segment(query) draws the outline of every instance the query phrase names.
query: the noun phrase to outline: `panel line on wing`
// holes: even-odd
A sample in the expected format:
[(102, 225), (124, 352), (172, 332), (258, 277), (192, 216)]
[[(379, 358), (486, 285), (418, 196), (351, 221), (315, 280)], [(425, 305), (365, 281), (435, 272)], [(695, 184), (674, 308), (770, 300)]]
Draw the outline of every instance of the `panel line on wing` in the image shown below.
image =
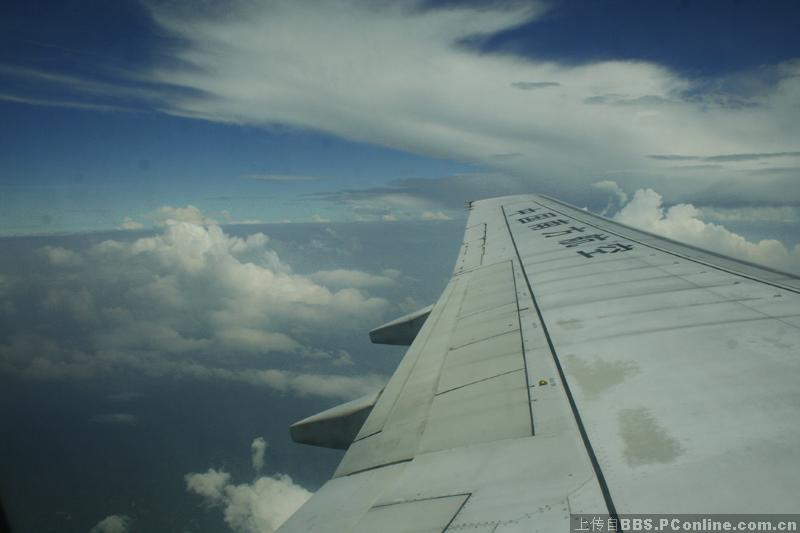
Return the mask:
[(501, 209), (511, 242), (516, 253), (532, 301), (542, 327), (545, 338), (557, 369), (558, 373), (583, 442), (596, 476), (605, 502), (610, 515), (615, 519), (618, 515), (610, 491), (601, 467), (588, 436), (585, 426), (582, 420), (559, 358), (528, 277), (508, 220), (505, 208), (501, 205)]
[(516, 298), (517, 310), (518, 330), (520, 334), (520, 343), (522, 355), (524, 372), (526, 384), (526, 389), (528, 401), (531, 429), (531, 434), (535, 436), (535, 429), (531, 393), (531, 386), (529, 376), (523, 331), (522, 332), (521, 313), (519, 299), (519, 291), (517, 285), (516, 274), (516, 270), (513, 259), (512, 261), (512, 277), (514, 281), (514, 293)]
[(438, 396), (479, 383), (492, 379), (513, 373), (521, 370), (525, 370), (527, 376), (527, 371), (523, 368), (517, 368), (512, 370), (511, 370), (494, 375), (479, 379), (466, 383), (444, 390), (436, 393), (435, 396)]
[(408, 458), (385, 463), (384, 463), (354, 471), (344, 474), (344, 476), (351, 476), (387, 467), (395, 466), (396, 465), (411, 462), (414, 458)]
[(519, 330), (519, 327), (511, 330), (502, 332), (485, 337), (482, 337), (475, 340), (456, 345), (452, 345), (450, 348), (451, 350), (455, 350), (477, 343), (481, 342), (498, 337), (512, 333)]

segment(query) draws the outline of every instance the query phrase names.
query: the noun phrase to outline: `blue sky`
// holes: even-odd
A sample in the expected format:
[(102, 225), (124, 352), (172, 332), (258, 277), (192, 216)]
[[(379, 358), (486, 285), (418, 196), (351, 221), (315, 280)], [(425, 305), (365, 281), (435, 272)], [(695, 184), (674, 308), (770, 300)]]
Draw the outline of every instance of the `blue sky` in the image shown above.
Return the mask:
[[(292, 444), (286, 428), (293, 421), (379, 388), (394, 370), (403, 350), (370, 345), (367, 330), (433, 302), (445, 284), (460, 243), (467, 200), (517, 193), (545, 193), (648, 231), (783, 270), (800, 272), (800, 8), (796, 2), (717, 1), (377, 2), (370, 0), (192, 2), (186, 1), (5, 1), (0, 20), (0, 419), (15, 427), (0, 443), (0, 494), (21, 530), (117, 532), (148, 530), (252, 532), (250, 526), (223, 521), (223, 512), (251, 518), (267, 533), (293, 506), (268, 492), (277, 488), (301, 500), (327, 480), (340, 454)], [(253, 469), (250, 446), (261, 437), (267, 442), (264, 469)], [(210, 483), (229, 494), (226, 500), (206, 491)]]

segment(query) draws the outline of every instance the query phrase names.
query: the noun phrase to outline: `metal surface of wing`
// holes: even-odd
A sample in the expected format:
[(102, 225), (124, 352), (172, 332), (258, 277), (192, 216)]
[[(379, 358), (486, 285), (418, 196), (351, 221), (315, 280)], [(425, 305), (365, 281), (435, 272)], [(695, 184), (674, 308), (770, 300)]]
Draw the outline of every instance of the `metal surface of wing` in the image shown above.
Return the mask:
[(529, 195), (474, 201), (454, 274), (345, 455), (334, 477), (281, 528), (280, 532), (355, 531), (414, 532), (471, 531), (480, 532), (567, 531), (570, 513), (787, 513), (796, 511), (800, 480), (800, 280), (794, 276), (714, 254), (630, 228), (546, 197)]

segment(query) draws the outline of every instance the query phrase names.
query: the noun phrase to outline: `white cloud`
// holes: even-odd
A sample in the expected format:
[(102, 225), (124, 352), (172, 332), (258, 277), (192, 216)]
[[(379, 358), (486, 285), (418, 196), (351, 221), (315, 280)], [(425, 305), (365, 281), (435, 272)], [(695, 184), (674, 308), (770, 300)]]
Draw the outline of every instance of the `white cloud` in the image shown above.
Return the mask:
[(245, 352), (268, 353), (272, 351), (295, 353), (299, 353), (304, 352), (304, 347), (299, 343), (284, 333), (264, 331), (259, 329), (240, 327), (224, 327), (217, 334), (220, 341), (227, 346), (236, 348)]
[(318, 214), (314, 214), (312, 217), (312, 221), (316, 223), (325, 223), (330, 222), (330, 220)]
[(136, 230), (144, 228), (144, 225), (140, 223), (129, 217), (124, 217), (123, 221), (118, 227), (118, 229), (127, 230)]
[(752, 242), (718, 224), (702, 221), (701, 210), (690, 204), (678, 204), (665, 209), (662, 196), (651, 189), (641, 189), (636, 191), (632, 199), (613, 218), (618, 221), (656, 234), (734, 257), (789, 271), (800, 272), (800, 244), (790, 251), (779, 241), (770, 239)]
[(301, 506), (313, 495), (302, 487), (294, 483), (288, 475), (282, 474), (268, 477), (261, 477), (251, 484), (230, 485), (226, 486), (225, 511), (225, 520), (233, 531), (244, 533), (271, 533), (283, 524)]
[(225, 488), (229, 483), (231, 477), (229, 473), (211, 468), (204, 474), (192, 473), (185, 476), (186, 485), (188, 491), (193, 492), (214, 503), (223, 499)]
[(264, 464), (264, 457), (267, 446), (268, 445), (264, 438), (258, 437), (251, 442), (252, 460), (252, 465), (254, 470), (259, 473), (263, 470)]
[(89, 533), (129, 533), (132, 522), (131, 518), (125, 515), (109, 515), (94, 526)]
[[(251, 484), (232, 484), (229, 473), (211, 468), (205, 473), (190, 473), (185, 476), (187, 490), (202, 497), (205, 503), (212, 506), (222, 506), (226, 523), (235, 533), (272, 533), (281, 525), (303, 504), (312, 496), (311, 492), (296, 484), (288, 475), (282, 474), (260, 477)], [(259, 465), (263, 466), (263, 454), (267, 443), (262, 439), (258, 438), (253, 441), (253, 463), (256, 470), (260, 470)]]
[[(778, 165), (778, 160), (743, 158), (736, 154), (795, 153), (800, 132), (800, 110), (795, 106), (800, 90), (800, 63), (788, 63), (738, 75), (737, 80), (692, 80), (651, 62), (611, 61), (572, 65), (526, 59), (509, 54), (480, 53), (461, 44), (468, 37), (493, 34), (540, 16), (541, 7), (454, 6), (432, 9), (412, 1), (386, 3), (353, 0), (331, 4), (305, 2), (233, 3), (223, 18), (192, 7), (191, 14), (173, 4), (151, 4), (156, 22), (186, 45), (173, 51), (183, 68), (156, 68), (154, 79), (196, 90), (166, 97), (168, 112), (223, 122), (259, 125), (281, 124), (324, 131), (342, 137), (430, 155), (475, 162), (527, 179), (546, 178), (548, 183), (570, 182), (588, 185), (595, 176), (616, 172), (642, 177), (672, 175), (676, 160), (652, 158), (648, 155), (674, 154), (698, 158), (724, 153), (725, 158), (713, 160), (731, 177), (755, 168), (754, 164)], [(675, 190), (701, 190), (720, 173), (686, 169), (673, 179)], [(748, 75), (760, 83), (746, 83)]]

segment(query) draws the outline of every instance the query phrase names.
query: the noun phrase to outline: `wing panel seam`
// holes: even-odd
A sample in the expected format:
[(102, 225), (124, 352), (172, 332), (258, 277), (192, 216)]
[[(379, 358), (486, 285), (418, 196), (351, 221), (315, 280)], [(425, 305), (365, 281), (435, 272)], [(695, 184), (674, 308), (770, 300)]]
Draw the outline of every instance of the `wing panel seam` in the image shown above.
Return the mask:
[[(535, 429), (531, 393), (531, 388), (526, 355), (521, 313), (514, 261), (511, 261), (512, 274), (512, 278), (514, 282), (514, 292), (517, 309), (518, 329), (520, 336), (520, 343), (524, 374), (526, 385), (526, 392), (527, 394), (531, 428), (531, 433), (534, 437), (536, 435)], [(503, 211), (504, 219), (505, 217), (505, 212)]]
[[(491, 376), (479, 379), (460, 385), (451, 388), (440, 392), (436, 392), (435, 396), (440, 396), (453, 391), (457, 390), (493, 379), (511, 374), (517, 372), (524, 371), (526, 368), (518, 368)], [(527, 384), (527, 378), (526, 381)], [(530, 399), (530, 393), (529, 396)]]
[(558, 356), (528, 277), (512, 232), (504, 206), (500, 205), (508, 233), (518, 259), (532, 301), (542, 327), (543, 332), (558, 372), (560, 380), (563, 384), (566, 395), (580, 434), (596, 476), (605, 502), (610, 515), (614, 518), (618, 518), (615, 506), (602, 470), (587, 433), (568, 383)]

